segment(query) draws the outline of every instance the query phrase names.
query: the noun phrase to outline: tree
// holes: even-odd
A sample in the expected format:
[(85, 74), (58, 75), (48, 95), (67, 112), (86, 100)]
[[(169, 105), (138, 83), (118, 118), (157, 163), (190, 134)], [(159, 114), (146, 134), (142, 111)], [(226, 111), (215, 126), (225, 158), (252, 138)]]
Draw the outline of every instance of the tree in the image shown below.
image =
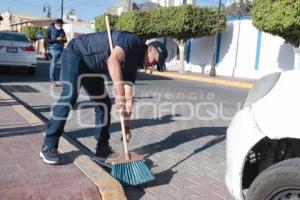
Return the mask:
[(271, 34), (279, 36), (283, 38), (287, 41), (294, 46), (294, 50), (296, 55), (296, 66), (300, 67), (300, 46), (299, 48), (300, 42), (300, 1), (298, 0), (255, 0), (252, 12), (253, 16), (253, 23), (258, 29)]
[(120, 17), (118, 19), (114, 27), (118, 30), (124, 30), (136, 33), (138, 36), (145, 40), (153, 38), (159, 36), (156, 31), (156, 30), (151, 29), (152, 22), (151, 24), (149, 21), (150, 13), (139, 11), (129, 11), (131, 12), (126, 12), (122, 13)]
[(3, 18), (0, 14), (0, 21), (4, 20), (3, 19)]
[(229, 6), (227, 7), (225, 7), (225, 11), (228, 16), (236, 17), (239, 16), (248, 16), (252, 13), (251, 12), (253, 5), (253, 3), (251, 1), (247, 0), (239, 0), (239, 2), (236, 1)]
[[(151, 28), (160, 36), (168, 36), (174, 39), (177, 44), (179, 48), (180, 54), (180, 63), (181, 67), (179, 71), (184, 72), (184, 65), (185, 45), (188, 39), (206, 36), (213, 36), (216, 32), (216, 26), (217, 20), (216, 9), (212, 8), (204, 8), (196, 7), (189, 5), (182, 5), (184, 6), (163, 8), (155, 10), (151, 13), (149, 22), (151, 23)], [(220, 18), (220, 31), (225, 30), (225, 14), (226, 13), (222, 12)]]
[(96, 17), (95, 25), (96, 29), (96, 31), (102, 31), (106, 30), (105, 17), (106, 15), (110, 17), (109, 18), (110, 26), (111, 30), (120, 30), (132, 32), (136, 33), (138, 36), (146, 40), (157, 36), (157, 34), (150, 32), (150, 28), (147, 24), (148, 19), (149, 15), (150, 14), (145, 12), (139, 11), (128, 11), (130, 12), (125, 12), (118, 16), (107, 14), (104, 14)]
[(42, 28), (44, 27), (34, 26), (26, 26), (28, 27), (24, 27), (22, 31), (24, 35), (32, 41), (34, 42), (38, 40), (37, 35), (37, 33), (41, 32), (43, 35), (44, 37), (46, 34), (46, 29)]
[[(121, 16), (114, 18), (110, 21), (112, 29), (128, 31), (134, 32), (142, 38), (146, 39), (162, 37), (172, 37), (178, 45), (180, 52), (180, 62), (182, 67), (180, 71), (184, 71), (184, 53), (186, 41), (191, 38), (215, 35), (216, 31), (216, 22), (217, 20), (216, 9), (212, 8), (202, 8), (189, 5), (183, 5), (183, 6), (163, 8), (156, 9), (150, 12), (132, 11), (124, 13)], [(100, 16), (96, 17), (96, 30), (98, 31), (105, 30), (104, 14)], [(223, 11), (220, 20), (221, 23), (220, 30), (225, 30), (225, 15)]]
[(97, 32), (106, 30), (105, 16), (107, 15), (109, 18), (110, 26), (111, 30), (114, 30), (115, 29), (115, 25), (118, 19), (118, 16), (105, 13), (105, 14), (98, 16), (95, 18), (95, 28)]

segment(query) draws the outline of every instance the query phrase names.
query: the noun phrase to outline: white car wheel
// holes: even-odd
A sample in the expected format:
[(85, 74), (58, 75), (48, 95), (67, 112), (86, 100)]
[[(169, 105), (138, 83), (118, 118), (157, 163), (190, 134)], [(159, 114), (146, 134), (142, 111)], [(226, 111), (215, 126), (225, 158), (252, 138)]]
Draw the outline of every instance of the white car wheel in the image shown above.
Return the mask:
[(280, 162), (268, 168), (258, 175), (251, 185), (249, 190), (247, 193), (247, 200), (300, 200), (300, 158), (295, 158)]

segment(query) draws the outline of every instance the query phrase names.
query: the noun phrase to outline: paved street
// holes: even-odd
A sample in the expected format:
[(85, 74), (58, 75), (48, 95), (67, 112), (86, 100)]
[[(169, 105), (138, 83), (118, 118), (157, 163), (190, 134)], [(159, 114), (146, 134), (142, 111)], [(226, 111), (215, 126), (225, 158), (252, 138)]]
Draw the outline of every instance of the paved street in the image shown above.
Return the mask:
[[(184, 200), (206, 200), (231, 199), (225, 187), (224, 179), (225, 169), (225, 136), (226, 130), (233, 116), (241, 107), (247, 95), (247, 90), (183, 80), (174, 80), (167, 78), (147, 75), (140, 73), (136, 84), (135, 93), (136, 101), (133, 119), (133, 136), (129, 145), (129, 149), (145, 156), (147, 162), (156, 176), (155, 182), (139, 187), (133, 187), (125, 188), (126, 194), (129, 200), (135, 200), (139, 199), (146, 200), (150, 199), (165, 200), (173, 199)], [(39, 61), (37, 72), (35, 76), (28, 76), (20, 70), (0, 70), (0, 83), (22, 101), (31, 106), (33, 110), (49, 118), (52, 106), (57, 100), (52, 96), (59, 95), (61, 88), (52, 88), (49, 82), (48, 72), (49, 64), (45, 61)], [(93, 137), (94, 110), (92, 105), (87, 103), (88, 99), (81, 96), (76, 107), (72, 113), (65, 129), (68, 135), (93, 151), (96, 143)], [(116, 151), (122, 151), (122, 144), (120, 140), (120, 126), (116, 117), (112, 119), (111, 132), (111, 144)], [(110, 94), (112, 86), (108, 85)]]

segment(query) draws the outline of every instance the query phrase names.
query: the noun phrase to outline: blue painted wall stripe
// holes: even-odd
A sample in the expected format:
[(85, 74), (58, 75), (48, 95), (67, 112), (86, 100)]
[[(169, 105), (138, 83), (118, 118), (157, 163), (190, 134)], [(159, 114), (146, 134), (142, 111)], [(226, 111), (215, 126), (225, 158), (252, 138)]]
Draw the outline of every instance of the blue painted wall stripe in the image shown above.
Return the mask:
[(190, 38), (187, 42), (187, 63), (190, 63), (190, 59), (191, 55), (190, 56), (191, 52), (191, 45), (192, 43)]
[(216, 65), (217, 67), (220, 61), (220, 55), (221, 43), (222, 33), (218, 33), (217, 36), (217, 43), (216, 58)]
[(257, 43), (256, 52), (255, 66), (255, 70), (258, 70), (259, 68), (260, 54), (261, 48), (262, 32), (260, 31), (258, 31)]

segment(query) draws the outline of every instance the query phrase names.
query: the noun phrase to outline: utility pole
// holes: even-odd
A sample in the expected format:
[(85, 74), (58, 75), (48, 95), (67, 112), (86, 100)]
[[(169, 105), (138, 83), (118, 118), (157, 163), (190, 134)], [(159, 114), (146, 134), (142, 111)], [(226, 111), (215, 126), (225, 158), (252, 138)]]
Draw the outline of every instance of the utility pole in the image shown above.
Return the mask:
[(130, 0), (129, 4), (130, 2), (129, 7), (130, 5), (129, 10), (133, 10), (133, 1), (131, 0)]
[(63, 19), (63, 4), (64, 4), (63, 0), (61, 0), (61, 19)]
[(217, 14), (217, 22), (216, 29), (215, 40), (213, 52), (212, 65), (210, 72), (210, 76), (216, 76), (216, 67), (215, 69), (216, 63), (216, 53), (217, 49), (218, 37), (220, 22), (220, 18), (221, 4), (221, 0), (219, 0), (219, 2)]

